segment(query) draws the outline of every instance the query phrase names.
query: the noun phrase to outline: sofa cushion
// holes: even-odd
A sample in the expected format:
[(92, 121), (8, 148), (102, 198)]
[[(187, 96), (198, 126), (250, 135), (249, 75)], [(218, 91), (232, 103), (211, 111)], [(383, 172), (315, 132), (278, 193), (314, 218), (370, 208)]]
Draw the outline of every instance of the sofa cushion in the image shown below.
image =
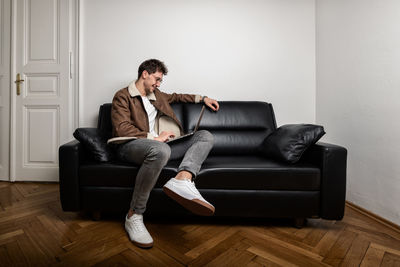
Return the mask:
[(207, 159), (203, 164), (196, 185), (199, 188), (225, 189), (258, 190), (286, 190), (305, 191), (320, 190), (320, 171), (317, 166), (307, 163), (290, 164), (267, 159), (261, 156), (214, 156)]
[(291, 163), (295, 163), (300, 160), (301, 157), (308, 147), (317, 142), (325, 133), (324, 129), (322, 126), (310, 124), (288, 124), (280, 127), (267, 137), (265, 139), (261, 147), (263, 153), (268, 157), (278, 160), (280, 160)]
[[(306, 163), (291, 164), (273, 161), (260, 156), (211, 156), (202, 164), (202, 169), (195, 181), (196, 185), (199, 189), (264, 190), (283, 190), (308, 191), (319, 190), (320, 186), (320, 171), (316, 166)], [(133, 188), (135, 177), (139, 168), (133, 165), (122, 163), (101, 163), (80, 165), (80, 185), (85, 186), (126, 187)], [(161, 188), (171, 177), (175, 177), (180, 161), (170, 161), (163, 169), (157, 182), (155, 188)]]
[(106, 162), (111, 160), (115, 157), (112, 150), (107, 144), (107, 140), (109, 137), (109, 135), (102, 131), (96, 128), (77, 128), (73, 134), (73, 135), (85, 148), (94, 159), (99, 162)]
[[(209, 155), (249, 155), (254, 154), (257, 149), (262, 143), (264, 139), (276, 129), (276, 124), (272, 105), (268, 103), (255, 101), (221, 101), (219, 112), (214, 112), (206, 109), (199, 128), (210, 131), (215, 137), (214, 147)], [(183, 124), (186, 132), (190, 132), (195, 128), (202, 105), (194, 104), (185, 104), (183, 111), (184, 117)]]
[[(139, 169), (138, 165), (128, 163), (120, 162), (112, 162), (104, 163), (100, 164), (96, 162), (87, 162), (89, 163), (82, 164), (79, 169), (80, 183), (81, 186), (93, 186), (116, 187), (128, 187), (133, 188), (135, 183), (135, 178)], [(166, 181), (168, 177), (170, 178), (175, 176), (177, 168), (174, 163), (173, 165), (167, 164), (163, 169), (159, 177), (164, 177)]]

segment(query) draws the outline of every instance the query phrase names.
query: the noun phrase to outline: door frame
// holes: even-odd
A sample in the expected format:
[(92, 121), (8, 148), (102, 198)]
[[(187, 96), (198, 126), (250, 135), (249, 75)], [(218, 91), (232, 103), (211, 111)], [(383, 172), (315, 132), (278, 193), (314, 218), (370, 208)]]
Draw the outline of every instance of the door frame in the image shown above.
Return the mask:
[[(69, 123), (71, 129), (70, 140), (73, 140), (72, 131), (73, 129), (78, 127), (79, 123), (79, 40), (80, 42), (79, 34), (80, 20), (79, 22), (80, 8), (80, 0), (69, 0), (69, 50), (69, 62), (70, 82), (68, 90), (72, 93), (72, 98), (71, 96), (72, 103), (69, 103)], [(9, 181), (14, 182), (16, 181), (16, 143), (17, 141), (15, 137), (16, 127), (15, 108), (16, 110), (16, 96), (15, 91), (16, 89), (14, 81), (16, 76), (16, 55), (17, 11), (16, 9), (17, 5), (17, 0), (11, 0), (10, 9), (11, 7), (11, 20), (10, 27), (11, 37), (10, 48), (11, 52), (10, 67), (10, 128), (10, 136), (9, 175)]]
[(3, 119), (1, 127), (6, 128), (1, 130), (0, 139), (0, 144), (2, 146), (0, 153), (0, 166), (1, 170), (0, 177), (0, 181), (10, 181), (10, 108), (10, 80), (11, 76), (10, 72), (11, 32), (11, 0), (2, 0), (0, 4), (0, 61), (1, 70), (0, 75), (0, 91), (0, 108), (2, 111), (0, 119)]

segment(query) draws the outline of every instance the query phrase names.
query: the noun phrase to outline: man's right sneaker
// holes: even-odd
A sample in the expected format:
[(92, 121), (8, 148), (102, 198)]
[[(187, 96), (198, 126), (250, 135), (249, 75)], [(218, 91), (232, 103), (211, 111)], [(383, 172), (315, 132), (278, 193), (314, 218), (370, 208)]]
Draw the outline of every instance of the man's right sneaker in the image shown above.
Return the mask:
[(125, 224), (125, 228), (128, 234), (130, 239), (133, 243), (139, 247), (144, 248), (151, 248), (153, 245), (153, 240), (151, 236), (147, 230), (143, 222), (143, 215), (139, 214), (133, 214), (129, 219), (127, 215), (126, 217)]
[(195, 186), (194, 182), (187, 179), (181, 180), (174, 178), (172, 178), (164, 185), (163, 190), (167, 195), (187, 209), (192, 212), (198, 215), (206, 216), (210, 216), (214, 214), (215, 210), (214, 206), (204, 199), (199, 192)]

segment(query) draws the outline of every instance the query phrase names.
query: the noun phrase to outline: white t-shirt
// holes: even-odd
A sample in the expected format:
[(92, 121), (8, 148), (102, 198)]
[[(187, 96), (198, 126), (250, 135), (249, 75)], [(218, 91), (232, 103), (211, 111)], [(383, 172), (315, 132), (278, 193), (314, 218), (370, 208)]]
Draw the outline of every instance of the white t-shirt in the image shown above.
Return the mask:
[(143, 103), (148, 116), (149, 126), (149, 131), (154, 137), (158, 137), (158, 135), (155, 131), (154, 129), (156, 116), (157, 116), (157, 110), (154, 106), (149, 100), (146, 96), (141, 96), (142, 98)]

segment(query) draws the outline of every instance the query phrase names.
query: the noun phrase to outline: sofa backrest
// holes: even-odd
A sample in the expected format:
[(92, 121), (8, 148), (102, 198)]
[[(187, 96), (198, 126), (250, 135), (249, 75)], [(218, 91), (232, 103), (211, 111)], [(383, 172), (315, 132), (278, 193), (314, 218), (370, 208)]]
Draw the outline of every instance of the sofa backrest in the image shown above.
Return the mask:
[(107, 103), (100, 106), (99, 111), (98, 123), (97, 128), (100, 130), (105, 132), (109, 134), (112, 133), (111, 111), (111, 103)]
[[(272, 105), (264, 102), (251, 101), (247, 102), (243, 101), (220, 101), (220, 110), (216, 113), (207, 108), (202, 120), (199, 129), (205, 129), (211, 132), (215, 138), (215, 143), (210, 155), (232, 155), (255, 154), (266, 136), (276, 129), (276, 123)], [(186, 132), (193, 130), (197, 121), (201, 109), (201, 105), (195, 104), (186, 104), (184, 107), (184, 120), (183, 124)]]
[[(206, 109), (198, 130), (205, 129), (211, 132), (215, 138), (215, 143), (210, 155), (232, 155), (255, 154), (266, 136), (276, 129), (276, 123), (273, 108), (271, 104), (265, 102), (251, 101), (220, 101), (220, 110), (216, 112)], [(198, 119), (202, 105), (198, 104), (180, 103), (172, 104), (175, 114), (181, 122), (185, 132), (189, 132), (194, 129)], [(112, 132), (111, 117), (111, 104), (104, 104), (100, 107), (98, 125), (98, 129), (108, 132)]]

